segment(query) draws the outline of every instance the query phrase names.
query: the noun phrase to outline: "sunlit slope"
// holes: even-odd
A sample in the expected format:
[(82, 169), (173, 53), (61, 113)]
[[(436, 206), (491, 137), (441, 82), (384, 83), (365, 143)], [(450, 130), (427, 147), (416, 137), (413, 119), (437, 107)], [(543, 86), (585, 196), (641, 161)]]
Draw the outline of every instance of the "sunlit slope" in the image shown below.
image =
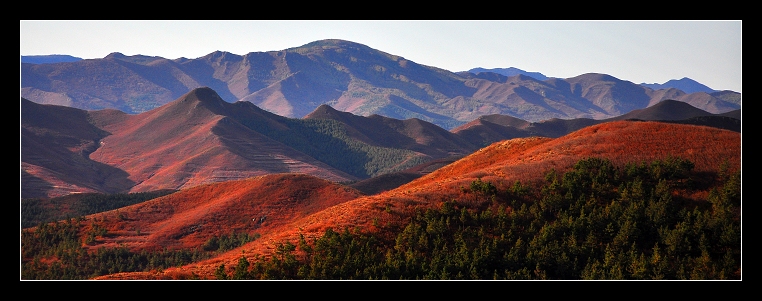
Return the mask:
[(169, 195), (115, 210), (92, 215), (85, 217), (94, 225), (106, 228), (110, 234), (96, 241), (90, 248), (125, 246), (133, 250), (192, 249), (199, 247), (206, 241), (214, 236), (228, 235), (232, 233), (266, 234), (274, 229), (278, 229), (294, 220), (320, 211), (328, 207), (359, 197), (360, 193), (353, 189), (311, 176), (299, 174), (275, 174), (248, 179), (201, 185)]
[(157, 109), (141, 114), (127, 116), (122, 122), (103, 123), (103, 128), (113, 134), (101, 139), (99, 148), (90, 155), (90, 159), (124, 170), (130, 175), (129, 179), (136, 183), (131, 192), (138, 192), (162, 189), (183, 189), (206, 183), (240, 179), (267, 174), (294, 172), (309, 174), (337, 181), (347, 180), (353, 178), (329, 166), (246, 127), (232, 117), (233, 105), (225, 102), (210, 88), (198, 88), (175, 101)]
[(296, 242), (301, 234), (308, 239), (318, 237), (328, 229), (354, 229), (393, 237), (417, 210), (440, 205), (443, 201), (456, 200), (467, 201), (474, 197), (465, 190), (473, 180), (480, 179), (493, 183), (500, 189), (505, 189), (517, 181), (530, 185), (542, 182), (546, 173), (552, 169), (561, 172), (568, 170), (579, 160), (590, 157), (606, 158), (618, 167), (630, 162), (648, 162), (667, 159), (671, 156), (689, 160), (695, 164), (694, 171), (712, 176), (723, 167), (732, 172), (741, 168), (741, 140), (740, 133), (708, 127), (655, 122), (617, 121), (592, 126), (559, 138), (520, 138), (495, 143), (457, 161), (398, 188), (372, 196), (361, 197), (337, 204), (296, 219), (281, 227), (275, 227), (263, 234), (261, 238), (235, 250), (213, 259), (155, 273), (130, 273), (100, 277), (104, 279), (169, 279), (178, 275), (196, 275), (202, 278), (213, 279), (214, 272), (222, 263), (231, 270), (242, 255), (253, 261), (258, 256), (272, 254), (278, 244), (287, 241)]
[(589, 157), (605, 158), (620, 166), (630, 162), (647, 162), (672, 156), (694, 161), (696, 171), (716, 171), (725, 160), (732, 171), (741, 167), (741, 133), (709, 127), (657, 122), (629, 121), (617, 121), (590, 126), (558, 138), (523, 138), (501, 141), (484, 148), (454, 163), (399, 188), (398, 190), (415, 189), (433, 183), (451, 182), (459, 185), (477, 178), (484, 178), (508, 185), (516, 181), (527, 182), (541, 180), (544, 173), (551, 169), (561, 172), (571, 167), (575, 161)]

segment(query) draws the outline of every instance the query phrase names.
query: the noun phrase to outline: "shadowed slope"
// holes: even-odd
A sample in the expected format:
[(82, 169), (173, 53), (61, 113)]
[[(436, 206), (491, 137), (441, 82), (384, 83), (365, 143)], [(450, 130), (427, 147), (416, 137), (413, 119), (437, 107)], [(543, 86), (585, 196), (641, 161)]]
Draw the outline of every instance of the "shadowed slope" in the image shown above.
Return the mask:
[[(503, 140), (533, 136), (538, 136), (540, 134), (510, 125), (497, 124), (481, 117), (480, 118), (452, 130), (452, 132), (471, 143), (471, 144), (483, 147), (495, 142)], [(509, 117), (509, 116), (502, 115), (502, 116)]]
[(355, 115), (351, 113), (339, 111), (327, 105), (322, 105), (303, 118), (307, 120), (322, 119), (329, 119), (338, 121), (343, 124), (349, 136), (368, 144), (385, 147), (405, 149), (425, 154), (433, 158), (439, 158), (454, 155), (464, 155), (476, 148), (466, 140), (431, 123), (415, 118), (400, 120), (377, 115), (372, 115), (367, 117)]
[(109, 134), (90, 123), (86, 112), (75, 108), (37, 104), (21, 97), (21, 112), (22, 116), (20, 132), (21, 182), (21, 198), (60, 196), (75, 192), (96, 192), (113, 193), (126, 191), (133, 183), (127, 179), (127, 174), (120, 170), (91, 160), (88, 155), (97, 148), (100, 140)]
[(740, 104), (738, 105), (715, 97), (711, 95), (704, 92), (697, 92), (695, 93), (687, 94), (681, 97), (677, 98), (677, 100), (684, 102), (696, 107), (699, 107), (708, 112), (715, 114), (719, 114), (734, 110), (740, 108)]
[(503, 126), (510, 126), (522, 129), (527, 127), (530, 123), (524, 120), (509, 116), (505, 115), (493, 114), (495, 115), (485, 115), (480, 117), (479, 119)]
[(720, 114), (717, 115), (720, 116), (724, 116), (734, 118), (740, 120), (742, 120), (742, 110), (740, 109), (736, 110), (735, 110)]
[(396, 131), (388, 127), (378, 118), (372, 118), (355, 115), (351, 113), (339, 111), (326, 104), (320, 106), (312, 112), (304, 117), (305, 120), (316, 119), (326, 119), (338, 121), (343, 124), (349, 136), (368, 144), (388, 147), (389, 146), (397, 146), (397, 147), (415, 144), (414, 139)]
[(422, 164), (417, 165), (402, 171), (385, 174), (351, 184), (350, 186), (368, 195), (371, 195), (390, 190), (398, 187), (422, 176), (430, 173), (444, 166), (456, 161), (461, 157), (449, 157), (447, 158), (436, 159)]
[(553, 118), (539, 122), (528, 122), (505, 115), (486, 115), (451, 131), (475, 144), (480, 143), (484, 145), (507, 139), (535, 136), (552, 137), (559, 137), (589, 126), (617, 120), (644, 120), (709, 126), (741, 132), (741, 117), (740, 110), (731, 111), (723, 114), (714, 114), (697, 108), (687, 103), (670, 99), (666, 99), (647, 108), (634, 110), (628, 113), (612, 118), (598, 120), (586, 118), (564, 119)]
[(617, 117), (611, 118), (606, 120), (624, 120), (628, 119), (649, 120), (682, 120), (700, 116), (709, 116), (713, 114), (695, 107), (685, 102), (678, 101), (676, 100), (666, 99), (647, 108), (635, 110)]
[(741, 132), (741, 110), (736, 110), (721, 114), (714, 114), (697, 108), (685, 102), (667, 99), (647, 108), (633, 111), (629, 113), (614, 118), (603, 120), (604, 121), (633, 119), (642, 120), (650, 120), (674, 123), (701, 125)]

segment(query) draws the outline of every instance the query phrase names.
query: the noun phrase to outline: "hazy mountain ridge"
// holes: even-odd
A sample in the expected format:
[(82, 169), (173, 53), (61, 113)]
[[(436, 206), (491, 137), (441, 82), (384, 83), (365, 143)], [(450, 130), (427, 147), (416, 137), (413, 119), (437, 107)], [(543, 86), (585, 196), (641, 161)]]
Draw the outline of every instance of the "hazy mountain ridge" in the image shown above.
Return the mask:
[(678, 90), (666, 93), (606, 75), (586, 74), (566, 79), (549, 78), (543, 81), (521, 74), (509, 76), (486, 72), (481, 76), (468, 72), (455, 73), (434, 67), (426, 66), (353, 42), (338, 40), (321, 40), (281, 51), (257, 52), (240, 55), (219, 51), (194, 59), (183, 58), (171, 60), (157, 57), (129, 56), (113, 53), (105, 58), (58, 64), (21, 64), (21, 96), (38, 103), (65, 105), (89, 110), (115, 108), (128, 113), (144, 112), (172, 101), (194, 88), (206, 86), (215, 90), (226, 102), (249, 101), (263, 109), (287, 117), (300, 119), (325, 103), (338, 110), (364, 116), (376, 114), (397, 119), (417, 118), (450, 130), (484, 115), (503, 114), (533, 122), (555, 118), (569, 119), (578, 118), (605, 119), (654, 104), (663, 99), (676, 99), (713, 113), (721, 113), (740, 108), (740, 94), (727, 95), (686, 93)]
[(22, 55), (20, 59), (20, 63), (41, 64), (57, 63), (68, 62), (74, 62), (82, 60), (82, 58), (72, 56), (68, 55), (56, 54), (58, 55), (30, 55), (26, 56)]

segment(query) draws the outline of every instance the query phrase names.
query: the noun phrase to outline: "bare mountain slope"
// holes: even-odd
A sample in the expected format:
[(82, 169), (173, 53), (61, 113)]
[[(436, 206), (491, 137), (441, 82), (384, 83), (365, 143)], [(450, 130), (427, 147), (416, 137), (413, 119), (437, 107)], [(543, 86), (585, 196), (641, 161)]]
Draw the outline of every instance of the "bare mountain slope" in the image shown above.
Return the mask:
[(233, 106), (223, 100), (210, 88), (200, 88), (192, 91), (175, 101), (155, 110), (129, 117), (123, 122), (103, 127), (113, 134), (102, 139), (100, 148), (91, 154), (93, 160), (127, 171), (136, 185), (130, 191), (146, 191), (162, 189), (181, 189), (210, 182), (217, 182), (274, 173), (295, 172), (310, 174), (338, 181), (351, 179), (352, 177), (310, 157), (250, 129), (228, 116)]

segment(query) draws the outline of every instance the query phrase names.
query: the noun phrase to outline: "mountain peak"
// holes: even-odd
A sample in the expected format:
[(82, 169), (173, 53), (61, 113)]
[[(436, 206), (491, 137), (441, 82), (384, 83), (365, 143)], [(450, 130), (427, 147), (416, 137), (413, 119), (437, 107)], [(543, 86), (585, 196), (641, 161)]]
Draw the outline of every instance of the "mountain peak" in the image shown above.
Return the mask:
[(663, 84), (653, 83), (655, 84), (648, 84), (644, 83), (640, 85), (656, 90), (663, 89), (675, 88), (689, 94), (699, 92), (712, 93), (716, 91), (688, 77), (684, 77), (678, 80), (673, 79), (668, 81)]
[(310, 113), (303, 118), (306, 119), (334, 119), (339, 116), (343, 115), (348, 113), (339, 111), (329, 105), (325, 104), (322, 104)]
[(195, 88), (188, 93), (188, 96), (192, 96), (197, 97), (199, 101), (204, 102), (224, 102), (220, 96), (214, 90), (209, 87), (203, 86), (205, 87), (201, 87)]
[(703, 92), (710, 93), (715, 92), (714, 90), (694, 80), (687, 77), (683, 77), (682, 79), (678, 80), (671, 80), (666, 82), (663, 86), (673, 87), (677, 88), (687, 93)]
[(493, 68), (489, 69), (478, 67), (479, 68), (474, 68), (467, 71), (476, 74), (486, 72), (490, 72), (502, 75), (508, 77), (514, 76), (520, 74), (531, 77), (538, 80), (543, 81), (549, 78), (548, 77), (538, 72), (528, 72), (514, 67), (504, 68)]
[(622, 81), (621, 80), (613, 76), (607, 74), (597, 73), (586, 73), (572, 78), (595, 81), (614, 82)]
[(190, 91), (180, 98), (182, 101), (186, 101), (197, 102), (203, 105), (209, 109), (214, 112), (221, 112), (218, 110), (223, 110), (224, 106), (229, 104), (221, 98), (214, 90), (208, 87), (200, 87), (194, 89)]
[(651, 120), (684, 120), (690, 118), (702, 116), (709, 116), (713, 114), (695, 107), (685, 102), (671, 99), (667, 99), (647, 108), (635, 110), (625, 114), (607, 120), (624, 120), (628, 119)]
[(218, 50), (201, 57), (201, 59), (207, 60), (211, 62), (218, 62), (218, 63), (230, 61), (239, 61), (243, 60), (243, 56), (237, 55), (226, 51), (222, 51)]
[(119, 52), (113, 52), (109, 54), (103, 59), (121, 59), (126, 57), (125, 55)]
[(658, 108), (663, 109), (667, 111), (685, 113), (689, 112), (694, 114), (705, 115), (712, 115), (708, 112), (695, 107), (685, 102), (672, 99), (665, 99), (654, 105), (650, 108)]
[(326, 104), (322, 104), (314, 111), (319, 111), (336, 112), (340, 112), (329, 105), (327, 104)]
[(322, 39), (324, 40), (319, 40), (311, 42), (296, 48), (300, 48), (322, 46), (339, 46), (343, 47), (350, 46), (362, 46), (366, 47), (366, 46), (358, 43), (345, 40), (337, 39)]

